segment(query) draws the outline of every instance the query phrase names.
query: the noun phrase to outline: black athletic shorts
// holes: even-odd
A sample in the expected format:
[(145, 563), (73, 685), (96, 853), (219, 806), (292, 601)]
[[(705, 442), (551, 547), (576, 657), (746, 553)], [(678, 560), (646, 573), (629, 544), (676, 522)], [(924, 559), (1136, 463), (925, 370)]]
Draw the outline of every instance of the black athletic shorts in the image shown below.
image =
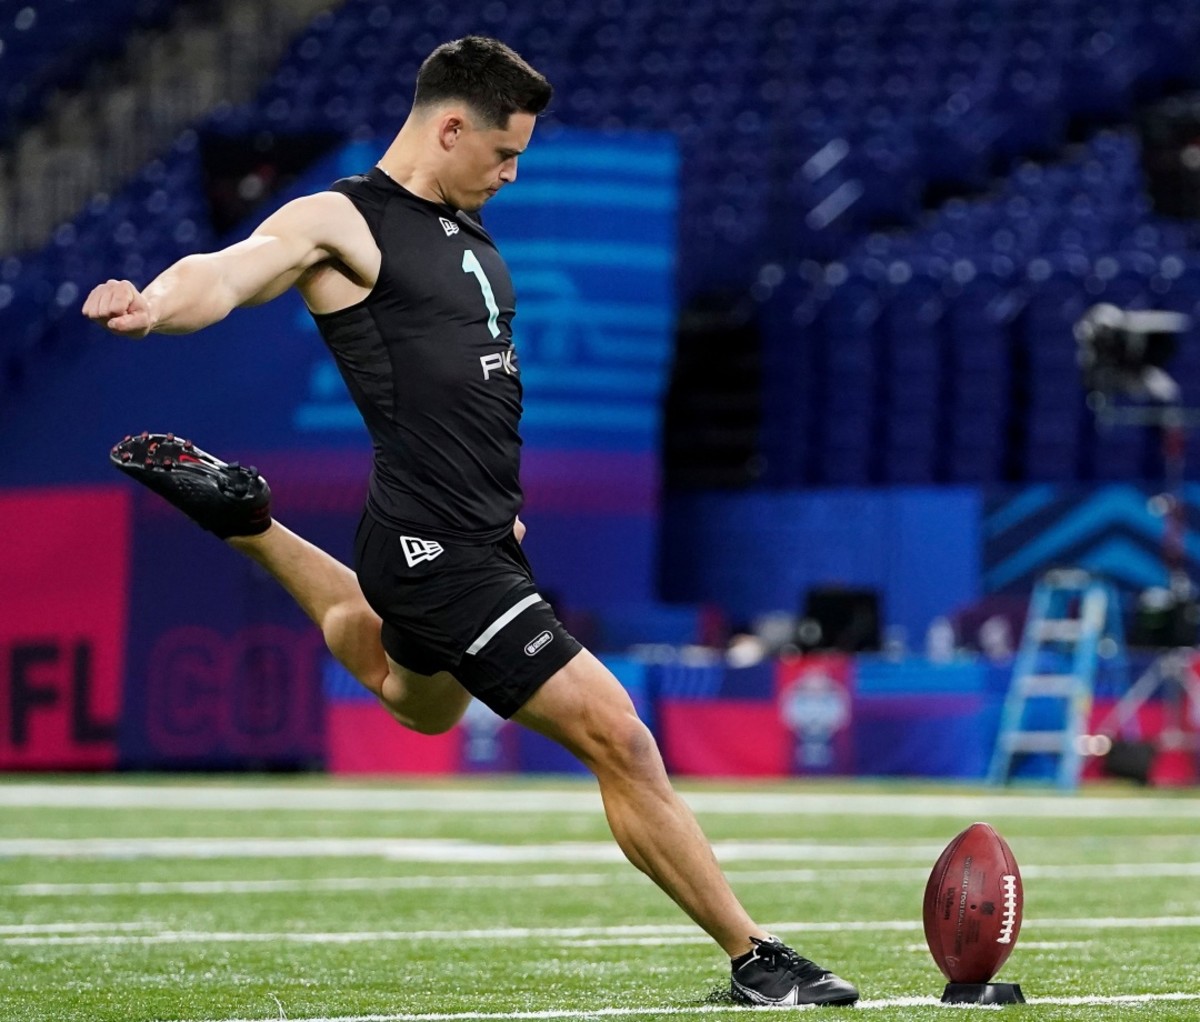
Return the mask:
[(471, 694), (504, 718), (511, 717), (545, 681), (570, 661), (583, 647), (567, 632), (536, 588), (529, 563), (512, 534), (495, 543), (475, 546), (439, 542), (387, 528), (365, 511), (355, 537), (355, 569), (366, 600), (382, 619), (383, 648), (399, 665), (425, 676), (448, 670)]

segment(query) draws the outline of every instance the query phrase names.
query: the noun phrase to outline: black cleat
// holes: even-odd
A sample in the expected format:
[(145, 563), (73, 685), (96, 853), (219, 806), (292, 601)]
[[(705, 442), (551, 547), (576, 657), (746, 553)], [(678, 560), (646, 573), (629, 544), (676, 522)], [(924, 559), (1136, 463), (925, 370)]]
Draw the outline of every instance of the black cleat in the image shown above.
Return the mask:
[(850, 1005), (858, 1000), (859, 993), (853, 985), (801, 956), (776, 938), (767, 941), (751, 937), (753, 949), (732, 961), (731, 992), (734, 1001), (743, 1004), (773, 1006), (804, 1005)]
[(115, 466), (161, 496), (205, 529), (224, 539), (234, 536), (252, 536), (263, 532), (271, 525), (269, 485), (254, 467), (244, 468), (236, 462), (227, 464), (171, 433), (158, 434), (145, 433), (129, 436), (111, 448), (110, 459)]

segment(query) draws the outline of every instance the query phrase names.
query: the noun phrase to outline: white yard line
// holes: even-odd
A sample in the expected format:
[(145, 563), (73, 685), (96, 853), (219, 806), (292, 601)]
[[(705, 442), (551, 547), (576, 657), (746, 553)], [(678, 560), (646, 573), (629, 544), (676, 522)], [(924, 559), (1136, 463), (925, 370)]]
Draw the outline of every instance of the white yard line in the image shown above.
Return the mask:
[(79, 933), (99, 932), (104, 933), (116, 930), (144, 930), (148, 927), (145, 923), (125, 922), (114, 923), (94, 922), (64, 922), (60, 923), (36, 924), (10, 924), (0, 925), (0, 936), (11, 935)]
[[(165, 859), (198, 860), (241, 858), (296, 859), (361, 858), (416, 863), (539, 864), (549, 863), (586, 864), (625, 863), (616, 842), (558, 842), (542, 844), (500, 844), (459, 839), (279, 837), (85, 837), (77, 838), (0, 838), (0, 859), (27, 857), (42, 859), (107, 860)], [(842, 844), (765, 839), (717, 841), (712, 846), (721, 862), (774, 862), (845, 863), (907, 860), (922, 864), (932, 863), (943, 850), (937, 843), (902, 844), (870, 842)], [(1115, 866), (1044, 866), (1042, 875), (1066, 879), (1082, 870), (1125, 870), (1100, 875), (1137, 877), (1143, 873), (1138, 865)], [(777, 871), (775, 878), (785, 880), (822, 879), (819, 871)], [(1200, 867), (1195, 864), (1164, 864), (1175, 871), (1161, 875), (1193, 876)], [(1031, 867), (1028, 877), (1036, 877), (1038, 867)]]
[[(0, 859), (19, 857), (88, 859), (339, 858), (382, 858), (393, 861), (455, 863), (624, 863), (624, 857), (615, 842), (560, 842), (547, 844), (505, 845), (456, 839), (349, 838), (219, 838), (192, 837), (92, 838), (0, 838)], [(768, 840), (714, 842), (714, 849), (721, 861), (885, 861), (906, 858), (932, 863), (943, 849), (935, 843), (900, 846), (884, 843), (865, 843), (842, 845)]]
[[(656, 1006), (634, 1007), (616, 1007), (587, 1010), (571, 1009), (503, 1012), (412, 1013), (309, 1017), (289, 1017), (289, 1022), (504, 1022), (522, 1020), (633, 1018), (641, 1016), (668, 1016), (687, 1017), (723, 1013), (755, 1013), (761, 1016), (763, 1009), (730, 1005), (698, 1005), (683, 1007)], [(1151, 1003), (1156, 1002), (1191, 1002), (1200, 1000), (1200, 993), (1168, 992), (1148, 994), (1074, 997), (1027, 997), (1027, 1003), (1034, 1005), (1075, 1006), (1092, 1006)], [(901, 1007), (937, 1006), (941, 1003), (936, 997), (929, 996), (860, 1000), (856, 1006), (856, 1010), (871, 1010)], [(212, 1020), (206, 1022), (279, 1022), (279, 1014), (267, 1017)], [(812, 1006), (789, 1009), (793, 1011), (814, 1010)]]
[[(587, 939), (564, 938), (561, 942), (562, 946), (573, 947), (652, 946), (680, 944), (703, 944), (709, 942), (709, 938), (701, 933), (692, 935), (633, 937), (615, 937)], [(1023, 939), (1019, 942), (1023, 950), (1051, 950), (1088, 947), (1093, 945), (1095, 941), (1028, 941)], [(904, 946), (904, 951), (929, 953), (929, 947), (923, 943), (913, 943)]]
[[(649, 880), (636, 871), (623, 868), (607, 873), (423, 875), (403, 877), (334, 877), (299, 879), (136, 881), (124, 882), (62, 883), (26, 883), (0, 887), (0, 895), (29, 897), (66, 897), (81, 896), (262, 894), (329, 891), (378, 891), (408, 889), (465, 889), (599, 887), (625, 883), (650, 884)], [(1162, 862), (1073, 865), (1025, 865), (1020, 868), (1025, 881), (1047, 879), (1070, 882), (1115, 878), (1145, 879), (1200, 876), (1200, 862)], [(729, 870), (726, 875), (731, 882), (741, 886), (762, 883), (893, 882), (897, 880), (924, 880), (929, 872), (924, 866), (885, 868), (762, 870)]]
[[(519, 939), (552, 940), (596, 940), (619, 937), (624, 942), (636, 942), (643, 939), (702, 938), (691, 924), (643, 924), (617, 926), (472, 929), (307, 932), (161, 931), (142, 934), (116, 933), (69, 935), (0, 935), (0, 946), (143, 945), (188, 943), (243, 944), (256, 943), (343, 944), (392, 941), (399, 942), (483, 940), (495, 942)], [(1022, 931), (1065, 930), (1200, 928), (1200, 916), (1175, 916), (1171, 917), (1114, 917), (1026, 920)], [(802, 932), (890, 931), (895, 932), (919, 931), (922, 927), (920, 920), (889, 920), (881, 921), (784, 921), (765, 924), (772, 930)], [(110, 929), (118, 929), (121, 924), (113, 924)]]
[[(281, 787), (250, 785), (51, 784), (36, 782), (0, 784), (0, 807), (104, 809), (208, 809), (226, 811), (328, 811), (491, 813), (600, 813), (602, 808), (595, 786), (584, 782), (572, 790), (432, 788), (365, 788), (357, 786)], [(799, 815), (808, 813), (835, 815), (954, 817), (972, 820), (1004, 817), (1145, 818), (1200, 819), (1200, 800), (1165, 794), (1161, 796), (1132, 795), (1128, 797), (1039, 795), (1011, 793), (961, 794), (932, 791), (924, 794), (831, 792), (827, 793), (745, 791), (740, 792), (682, 791), (683, 796), (698, 812), (731, 815)]]
[(0, 888), (0, 894), (35, 897), (184, 894), (209, 895), (330, 891), (379, 891), (399, 889), (438, 889), (584, 887), (604, 886), (625, 881), (651, 883), (639, 872), (623, 869), (612, 873), (448, 876), (426, 875), (406, 877), (355, 877), (302, 879), (159, 881), (78, 883), (29, 883)]

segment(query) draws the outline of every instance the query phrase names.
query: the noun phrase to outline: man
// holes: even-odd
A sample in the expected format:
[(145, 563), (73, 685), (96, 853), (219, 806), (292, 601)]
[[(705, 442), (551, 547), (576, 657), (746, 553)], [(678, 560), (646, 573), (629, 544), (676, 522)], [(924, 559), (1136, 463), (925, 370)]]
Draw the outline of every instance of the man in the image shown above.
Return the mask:
[(367, 504), (355, 539), (355, 572), (270, 519), (268, 486), (256, 471), (220, 461), (170, 434), (132, 436), (113, 448), (113, 461), (276, 577), (322, 631), (331, 652), (403, 725), (422, 734), (444, 733), (461, 718), (471, 698), (561, 743), (592, 770), (599, 782), (608, 821), (623, 852), (687, 912), (732, 958), (732, 996), (751, 1004), (852, 1004), (859, 996), (852, 985), (801, 957), (760, 928), (737, 901), (693, 815), (672, 788), (655, 744), (614, 675), (568, 634), (539, 594), (520, 548), (519, 422), (522, 390), (510, 331), (515, 299), (506, 265), (473, 213), (517, 175), (517, 163), (552, 92), (547, 80), (496, 39), (469, 37), (437, 47), (420, 68), (412, 112), (375, 169), (283, 206), (241, 243), (178, 261), (140, 292), (130, 282), (110, 280), (89, 294), (82, 313), (124, 337), (193, 332), (223, 318), (235, 308), (270, 300), (294, 285), (301, 292), (370, 431), (375, 453)]

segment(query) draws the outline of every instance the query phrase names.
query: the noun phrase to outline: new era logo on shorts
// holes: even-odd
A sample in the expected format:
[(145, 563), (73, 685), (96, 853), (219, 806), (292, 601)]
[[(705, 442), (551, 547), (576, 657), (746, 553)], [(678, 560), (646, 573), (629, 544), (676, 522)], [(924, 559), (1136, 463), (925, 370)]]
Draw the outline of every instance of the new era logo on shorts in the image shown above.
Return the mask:
[(443, 553), (443, 547), (435, 541), (431, 541), (409, 536), (401, 536), (400, 540), (406, 561), (409, 567), (413, 567), (422, 562), (431, 561)]

